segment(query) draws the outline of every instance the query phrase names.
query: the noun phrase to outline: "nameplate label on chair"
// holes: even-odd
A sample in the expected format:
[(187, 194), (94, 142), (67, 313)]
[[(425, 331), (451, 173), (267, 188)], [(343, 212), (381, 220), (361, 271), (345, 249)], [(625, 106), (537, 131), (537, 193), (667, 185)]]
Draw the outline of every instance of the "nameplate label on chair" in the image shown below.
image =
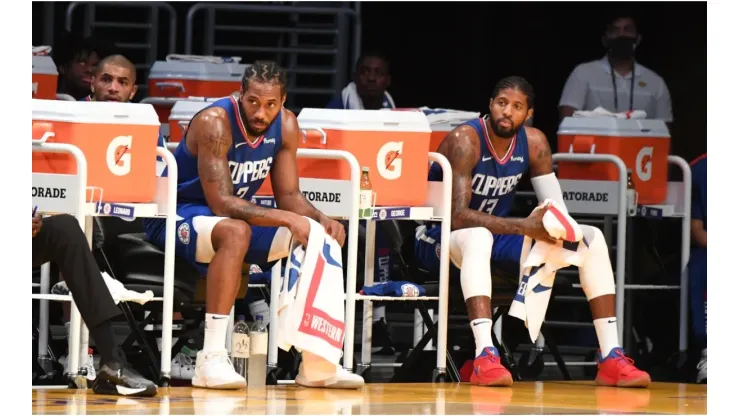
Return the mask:
[(618, 211), (619, 183), (615, 181), (570, 180), (566, 180), (560, 179), (560, 183), (563, 195), (563, 199), (570, 214), (592, 214), (617, 215)]
[(77, 205), (79, 193), (77, 175), (32, 173), (32, 204), (38, 207), (38, 212), (49, 212), (75, 214), (77, 210)]
[[(351, 207), (351, 182), (344, 180), (318, 179), (309, 178), (299, 178), (299, 187), (302, 193), (309, 202), (325, 215), (336, 218), (348, 218), (352, 212)], [(251, 202), (260, 206), (272, 207), (276, 207), (274, 197), (260, 196), (253, 196)]]

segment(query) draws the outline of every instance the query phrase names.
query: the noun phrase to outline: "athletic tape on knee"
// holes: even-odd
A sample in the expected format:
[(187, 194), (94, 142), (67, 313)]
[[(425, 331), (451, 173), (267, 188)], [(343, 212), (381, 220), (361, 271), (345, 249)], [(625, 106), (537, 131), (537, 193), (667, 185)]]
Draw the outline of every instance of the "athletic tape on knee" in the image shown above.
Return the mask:
[(586, 225), (581, 225), (584, 238), (588, 244), (588, 251), (587, 256), (583, 264), (579, 269), (580, 282), (586, 296), (589, 301), (600, 296), (611, 294), (615, 294), (615, 283), (607, 246), (602, 233), (600, 229)]
[(192, 222), (195, 233), (197, 233), (196, 249), (196, 253), (195, 257), (197, 262), (202, 263), (209, 264), (215, 255), (215, 250), (213, 246), (211, 235), (214, 228), (221, 221), (227, 219), (226, 217), (208, 216), (197, 216), (193, 218)]
[(490, 262), (493, 243), (493, 237), (490, 231), (481, 227), (455, 230), (451, 235), (451, 243), (450, 247), (451, 257), (456, 257), (461, 271), (461, 284), (464, 300), (477, 296), (491, 297), (491, 273)]

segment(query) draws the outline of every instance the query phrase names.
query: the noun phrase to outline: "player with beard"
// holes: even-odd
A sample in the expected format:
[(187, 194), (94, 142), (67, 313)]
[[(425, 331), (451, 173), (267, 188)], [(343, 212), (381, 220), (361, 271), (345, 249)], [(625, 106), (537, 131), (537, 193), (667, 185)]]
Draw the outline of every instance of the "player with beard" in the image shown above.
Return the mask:
[[(285, 70), (273, 62), (257, 61), (245, 69), (239, 96), (231, 96), (215, 101), (192, 118), (185, 136), (173, 153), (178, 165), (177, 214), (175, 252), (206, 276), (206, 302), (204, 347), (197, 354), (193, 386), (220, 389), (236, 389), (246, 387), (246, 380), (235, 371), (225, 348), (229, 314), (239, 290), (244, 264), (266, 264), (288, 256), (291, 237), (306, 246), (311, 226), (305, 216), (319, 222), (340, 245), (344, 244), (345, 232), (340, 223), (325, 216), (309, 203), (299, 189), (296, 155), (301, 134), (295, 114), (283, 107), (287, 96)], [(305, 375), (313, 371), (305, 353), (296, 378), (296, 384), (309, 387), (354, 388), (363, 385), (363, 379), (339, 367), (336, 373), (325, 379)], [(249, 202), (269, 173), (277, 209), (262, 207)], [(149, 219), (145, 224), (148, 239), (161, 248), (165, 245), (165, 219)]]
[[(544, 209), (535, 211), (527, 218), (509, 218), (517, 185), (523, 175), (529, 172), (535, 192), (540, 202), (550, 198), (565, 208), (559, 183), (553, 172), (551, 151), (546, 137), (539, 129), (524, 126), (525, 121), (533, 116), (534, 91), (532, 87), (524, 78), (513, 76), (500, 80), (496, 85), (489, 105), (490, 117), (470, 120), (454, 129), (440, 145), (438, 151), (449, 160), (453, 173), (452, 232), (450, 236), (450, 260), (456, 267), (451, 267), (450, 274), (459, 276), (476, 345), (476, 356), (471, 377), (471, 384), (490, 386), (509, 386), (513, 381), (510, 372), (501, 365), (500, 356), (492, 341), (491, 296), (493, 267), (498, 278), (509, 279), (514, 286), (519, 286), (519, 272), (525, 235), (535, 240), (555, 242), (543, 226)], [(584, 263), (579, 269), (579, 277), (591, 309), (601, 353), (596, 381), (600, 385), (644, 387), (650, 383), (650, 375), (636, 368), (620, 347), (615, 314), (615, 284), (607, 247), (601, 231), (591, 226), (581, 226), (586, 246)], [(416, 255), (427, 270), (439, 271), (439, 256), (440, 226), (420, 226), (417, 230)], [(440, 181), (443, 173), (435, 163), (430, 170), (429, 180)]]
[(94, 70), (92, 81), (90, 87), (92, 94), (87, 96), (82, 100), (89, 101), (130, 102), (134, 97), (137, 91), (136, 80), (136, 68), (132, 62), (122, 55), (110, 55), (99, 62)]

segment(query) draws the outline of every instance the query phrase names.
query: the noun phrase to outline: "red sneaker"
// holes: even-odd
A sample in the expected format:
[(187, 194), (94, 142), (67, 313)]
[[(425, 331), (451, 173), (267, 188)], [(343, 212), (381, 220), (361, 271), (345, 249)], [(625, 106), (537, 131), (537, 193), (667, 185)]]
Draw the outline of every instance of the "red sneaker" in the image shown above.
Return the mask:
[(474, 361), (472, 374), (470, 378), (470, 383), (474, 385), (487, 386), (510, 386), (514, 383), (510, 372), (501, 364), (501, 360), (497, 350), (493, 347), (486, 347), (483, 351)]
[(634, 366), (634, 361), (626, 356), (622, 348), (614, 348), (606, 358), (599, 360), (598, 367), (598, 372), (596, 378), (596, 384), (604, 386), (631, 387), (647, 387), (651, 382), (650, 375)]

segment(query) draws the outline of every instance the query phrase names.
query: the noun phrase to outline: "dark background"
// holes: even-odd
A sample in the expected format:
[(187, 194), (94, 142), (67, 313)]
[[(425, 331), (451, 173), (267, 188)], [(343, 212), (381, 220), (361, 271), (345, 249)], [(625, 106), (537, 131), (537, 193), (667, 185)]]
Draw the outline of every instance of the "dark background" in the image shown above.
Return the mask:
[[(690, 160), (706, 151), (706, 2), (617, 3), (495, 2), (416, 3), (406, 2), (362, 2), (362, 48), (383, 50), (391, 59), (392, 84), (389, 89), (399, 107), (429, 106), (485, 112), (493, 86), (498, 79), (513, 74), (524, 76), (534, 86), (536, 95), (535, 126), (543, 130), (554, 145), (558, 122), (557, 106), (564, 83), (575, 66), (582, 62), (601, 58), (605, 53), (600, 40), (606, 16), (619, 9), (636, 14), (643, 40), (637, 51), (638, 62), (658, 73), (665, 81), (671, 93), (674, 114), (673, 153)], [(43, 35), (42, 2), (33, 2), (33, 45), (41, 44)], [(55, 33), (60, 34), (64, 27), (64, 15), (68, 2), (57, 2)], [(174, 2), (179, 22), (183, 22), (191, 2)], [(184, 25), (179, 23), (177, 51), (184, 52)]]

